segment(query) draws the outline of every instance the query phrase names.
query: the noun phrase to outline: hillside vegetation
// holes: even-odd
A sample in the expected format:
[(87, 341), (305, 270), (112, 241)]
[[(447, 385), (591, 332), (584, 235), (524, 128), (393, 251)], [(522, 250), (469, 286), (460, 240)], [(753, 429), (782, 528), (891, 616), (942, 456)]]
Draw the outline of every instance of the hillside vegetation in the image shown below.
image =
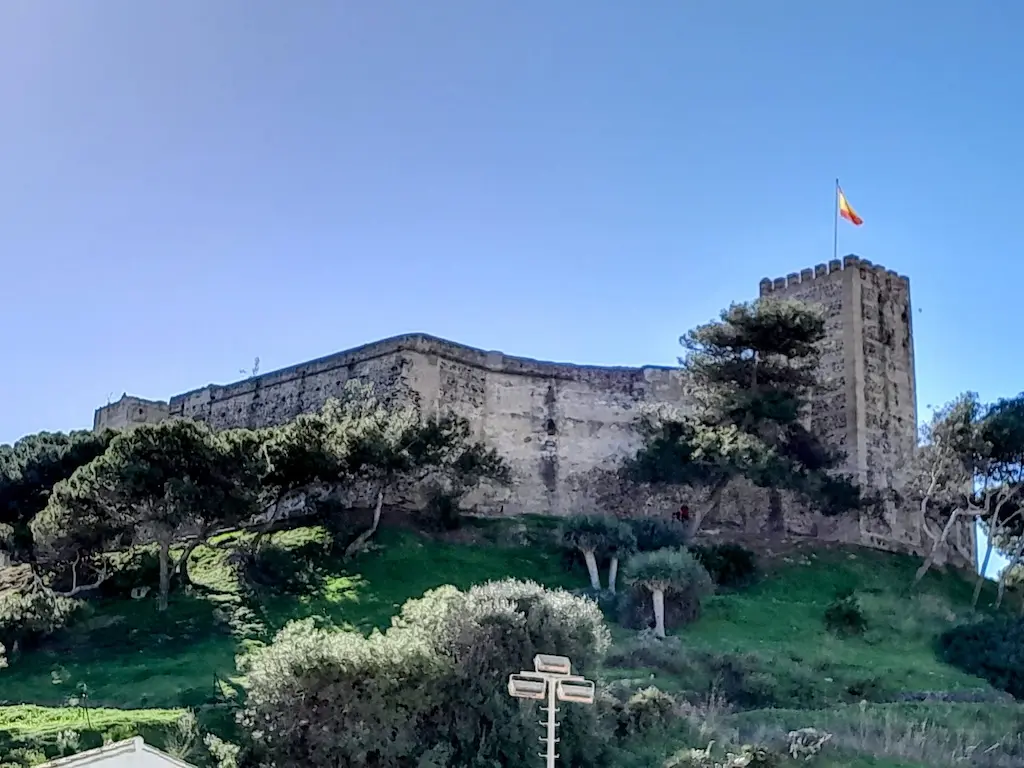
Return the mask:
[[(526, 768), (536, 762), (538, 703), (509, 697), (507, 679), (541, 652), (569, 656), (575, 671), (598, 683), (594, 703), (561, 706), (560, 763), (564, 768), (775, 768), (795, 765), (1005, 768), (1023, 763), (1021, 711), (1011, 695), (1024, 696), (1024, 621), (1012, 616), (1019, 580), (1002, 577), (996, 586), (935, 568), (948, 556), (958, 559), (956, 529), (979, 521), (1010, 559), (1010, 576), (1024, 555), (1024, 396), (987, 405), (967, 393), (933, 415), (899, 489), (864, 489), (842, 470), (845, 458), (804, 423), (825, 333), (820, 309), (769, 298), (731, 308), (683, 337), (692, 408), (640, 409), (641, 448), (616, 466), (600, 467), (574, 500), (581, 512), (560, 520), (464, 518), (468, 498), (527, 482), (458, 413), (430, 413), (363, 382), (349, 382), (340, 396), (284, 425), (215, 431), (203, 422), (175, 419), (110, 433), (37, 434), (0, 450), (0, 766), (24, 768), (136, 733), (203, 768), (371, 767), (375, 768)], [(786, 538), (786, 497), (825, 516), (878, 516), (882, 504), (922, 537), (924, 559)], [(762, 533), (752, 545), (710, 540), (705, 519), (730, 528), (720, 515), (723, 495), (737, 481), (763, 489)], [(674, 520), (637, 515), (652, 492), (674, 486), (703, 501)]]
[[(633, 692), (654, 686), (675, 697), (680, 716), (626, 747), (616, 765), (659, 766), (677, 749), (717, 743), (784, 743), (786, 732), (811, 726), (833, 734), (816, 766), (866, 766), (1011, 765), (1024, 758), (1024, 709), (984, 683), (938, 661), (933, 645), (937, 634), (970, 616), (971, 585), (956, 574), (929, 573), (923, 589), (908, 598), (907, 589), (918, 564), (913, 559), (856, 549), (816, 550), (798, 546), (764, 566), (764, 573), (751, 587), (706, 598), (700, 619), (662, 641), (617, 627), (601, 676), (602, 687)], [(202, 729), (233, 738), (232, 707), (239, 692), (235, 656), (254, 642), (263, 642), (290, 620), (313, 616), (328, 625), (368, 631), (385, 628), (402, 603), (444, 583), (463, 587), (511, 576), (535, 579), (550, 587), (586, 588), (587, 580), (581, 561), (569, 568), (554, 535), (554, 521), (475, 521), (456, 536), (433, 536), (405, 527), (386, 527), (376, 548), (348, 566), (324, 549), (325, 531), (314, 526), (283, 532), (273, 536), (274, 576), (288, 591), (260, 599), (239, 579), (224, 550), (202, 547), (192, 554), (193, 590), (172, 593), (167, 615), (158, 615), (154, 600), (110, 599), (96, 601), (87, 617), (1, 674), (0, 741), (9, 752), (27, 750), (16, 764), (31, 764), (33, 755), (51, 754), (72, 731), (85, 744), (138, 732), (157, 745), (196, 756)], [(842, 637), (826, 628), (825, 613), (836, 595), (852, 591), (861, 603), (867, 626), (862, 635)]]

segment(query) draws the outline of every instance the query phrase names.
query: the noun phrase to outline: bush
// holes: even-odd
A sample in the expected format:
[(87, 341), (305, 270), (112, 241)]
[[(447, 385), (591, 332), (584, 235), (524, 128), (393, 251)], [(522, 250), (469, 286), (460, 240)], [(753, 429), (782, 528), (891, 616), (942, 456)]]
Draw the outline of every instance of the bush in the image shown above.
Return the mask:
[(863, 634), (867, 628), (867, 621), (857, 596), (850, 592), (845, 592), (837, 596), (826, 608), (824, 615), (824, 621), (827, 628), (831, 631), (841, 636), (850, 636)]
[(61, 596), (45, 586), (28, 565), (8, 567), (0, 573), (0, 644), (6, 647), (9, 656), (18, 646), (22, 650), (50, 635), (67, 624), (81, 605), (79, 601)]
[(674, 697), (652, 686), (636, 691), (618, 710), (617, 737), (623, 739), (645, 735), (665, 727), (675, 719), (679, 704)]
[(1006, 691), (1018, 699), (1024, 699), (1024, 619), (994, 618), (971, 624), (954, 627), (940, 635), (937, 643), (939, 656), (946, 662), (968, 673), (985, 679), (994, 687)]
[(633, 518), (628, 521), (636, 540), (637, 550), (641, 552), (651, 552), (666, 548), (678, 548), (686, 546), (689, 539), (687, 527), (682, 523), (673, 519), (668, 519), (655, 517)]
[(318, 575), (306, 551), (286, 548), (272, 541), (267, 541), (255, 552), (248, 548), (239, 550), (234, 556), (234, 561), (239, 565), (242, 578), (249, 587), (257, 589), (266, 588), (289, 595), (307, 595), (315, 591)]
[[(528, 667), (536, 653), (556, 653), (570, 657), (578, 674), (596, 674), (611, 639), (594, 602), (531, 583), (510, 580), (478, 586), (465, 593), (447, 585), (405, 604), (387, 632), (364, 637), (358, 633), (317, 627), (311, 619), (288, 625), (268, 647), (256, 651), (247, 660), (249, 686), (242, 724), (249, 730), (248, 759), (252, 762), (361, 766), (382, 765), (529, 765), (535, 761), (540, 713), (536, 702), (522, 702), (507, 696), (508, 672)], [(595, 707), (567, 706), (561, 711), (564, 724), (559, 748), (566, 766), (598, 766), (607, 749)]]
[(107, 558), (113, 573), (99, 586), (99, 593), (103, 598), (120, 599), (130, 599), (132, 590), (136, 587), (159, 584), (159, 575), (160, 569), (158, 553), (154, 547), (137, 548), (121, 553), (113, 553)]
[(781, 756), (767, 747), (756, 745), (744, 745), (736, 752), (728, 751), (721, 757), (716, 756), (713, 750), (714, 742), (710, 742), (706, 749), (689, 749), (678, 752), (665, 761), (664, 768), (776, 768), (782, 764)]
[(329, 498), (314, 502), (314, 514), (323, 527), (327, 534), (326, 548), (340, 555), (352, 543), (365, 528), (352, 509), (337, 499)]
[(692, 550), (695, 557), (708, 571), (716, 585), (730, 589), (735, 589), (748, 586), (756, 580), (758, 570), (756, 556), (754, 552), (738, 544), (731, 543), (696, 546)]
[(457, 530), (462, 526), (462, 512), (460, 506), (460, 499), (458, 495), (444, 490), (439, 486), (434, 486), (428, 492), (424, 506), (416, 516), (420, 523), (426, 530), (445, 532)]

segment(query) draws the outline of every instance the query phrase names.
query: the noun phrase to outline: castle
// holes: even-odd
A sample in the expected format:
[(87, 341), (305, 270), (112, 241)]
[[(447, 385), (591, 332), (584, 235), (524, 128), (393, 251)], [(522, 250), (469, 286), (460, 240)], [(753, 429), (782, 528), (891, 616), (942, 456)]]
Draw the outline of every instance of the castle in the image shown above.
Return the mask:
[[(348, 379), (360, 379), (416, 404), (426, 413), (453, 411), (469, 419), (479, 437), (498, 449), (512, 467), (515, 480), (511, 490), (477, 500), (480, 511), (566, 515), (577, 509), (590, 477), (613, 466), (640, 446), (634, 424), (641, 404), (686, 404), (686, 383), (682, 371), (669, 367), (600, 367), (547, 362), (476, 349), (422, 334), (410, 334), (381, 341), (227, 385), (209, 385), (160, 402), (127, 396), (95, 411), (94, 429), (119, 428), (176, 417), (200, 419), (216, 428), (255, 427), (284, 423), (302, 413), (318, 409), (327, 399), (340, 393)], [(760, 295), (793, 298), (823, 305), (827, 319), (818, 386), (810, 408), (811, 429), (847, 455), (845, 468), (863, 487), (882, 490), (897, 487), (899, 470), (909, 461), (916, 444), (917, 419), (912, 322), (909, 279), (853, 255), (782, 277), (760, 281)], [(854, 521), (823, 521), (791, 499), (786, 500), (785, 525), (794, 533), (812, 533), (884, 548), (921, 550), (920, 532), (895, 512)], [(760, 489), (738, 487), (720, 513), (737, 525), (762, 526), (767, 503)], [(973, 541), (961, 543), (973, 552)], [(663, 503), (649, 498), (646, 505)]]

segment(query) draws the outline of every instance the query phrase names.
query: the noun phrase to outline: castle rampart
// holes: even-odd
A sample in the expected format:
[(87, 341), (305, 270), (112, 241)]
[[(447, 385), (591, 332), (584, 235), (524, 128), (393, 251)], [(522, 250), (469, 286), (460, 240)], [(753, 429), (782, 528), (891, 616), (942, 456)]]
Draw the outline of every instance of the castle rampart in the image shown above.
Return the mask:
[[(200, 419), (217, 428), (258, 427), (284, 423), (340, 394), (350, 378), (372, 383), (383, 395), (415, 403), (423, 413), (455, 412), (469, 419), (477, 435), (498, 449), (511, 465), (515, 480), (510, 491), (475, 498), (480, 512), (568, 514), (586, 504), (593, 478), (634, 452), (641, 442), (634, 423), (644, 404), (671, 404), (685, 407), (688, 400), (685, 376), (678, 368), (651, 366), (639, 368), (589, 366), (541, 361), (473, 348), (423, 334), (410, 334), (387, 339), (227, 385), (211, 385), (172, 397), (168, 404), (129, 398), (97, 410), (95, 425), (112, 427), (158, 421), (169, 416)], [(817, 386), (807, 415), (811, 429), (847, 455), (846, 467), (865, 487), (885, 491), (896, 486), (916, 444), (916, 406), (909, 279), (853, 256), (760, 282), (760, 295), (792, 298), (822, 305), (827, 319)], [(921, 548), (920, 533), (891, 508), (883, 520), (824, 521), (787, 498), (785, 520), (790, 530), (887, 547)], [(722, 516), (747, 528), (763, 526), (768, 505), (763, 491), (738, 486), (726, 500)], [(659, 511), (679, 502), (675, 499), (648, 497), (644, 505)], [(616, 506), (639, 512), (636, 499), (620, 499)]]

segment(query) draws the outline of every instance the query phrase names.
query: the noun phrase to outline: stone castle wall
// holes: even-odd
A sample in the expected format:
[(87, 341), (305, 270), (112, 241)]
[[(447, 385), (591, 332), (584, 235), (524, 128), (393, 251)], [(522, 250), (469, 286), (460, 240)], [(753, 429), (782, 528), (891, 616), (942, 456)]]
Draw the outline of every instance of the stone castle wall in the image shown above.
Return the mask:
[(682, 372), (668, 368), (608, 368), (549, 363), (478, 350), (425, 335), (413, 334), (380, 342), (227, 386), (208, 386), (170, 399), (168, 415), (203, 420), (217, 428), (252, 427), (283, 423), (304, 412), (318, 409), (329, 397), (340, 395), (348, 379), (360, 379), (395, 397), (415, 403), (425, 414), (451, 412), (467, 417), (479, 438), (499, 450), (511, 465), (514, 475), (513, 491), (477, 500), (484, 512), (567, 514), (576, 502), (582, 475), (598, 467), (610, 467), (640, 446), (633, 424), (643, 403), (680, 403), (685, 397)]
[[(353, 378), (374, 384), (380, 391), (417, 405), (425, 414), (452, 411), (469, 419), (478, 437), (499, 450), (513, 468), (512, 489), (479, 495), (472, 500), (480, 512), (568, 514), (594, 503), (595, 498), (621, 514), (667, 513), (681, 502), (700, 503), (682, 490), (663, 496), (624, 497), (613, 491), (595, 491), (619, 462), (640, 446), (634, 423), (642, 405), (686, 405), (686, 381), (680, 369), (663, 367), (619, 368), (550, 363), (475, 349), (418, 333), (389, 339), (224, 386), (210, 385), (172, 398), (165, 404), (126, 397), (97, 411), (95, 425), (112, 427), (159, 421), (169, 416), (200, 419), (217, 428), (254, 427), (283, 423), (304, 412), (316, 410)], [(808, 416), (811, 428), (847, 454), (846, 469), (866, 487), (882, 490), (898, 487), (900, 474), (916, 444), (916, 408), (909, 280), (854, 256), (777, 279), (761, 281), (760, 292), (822, 304), (828, 318), (818, 385)], [(787, 497), (784, 504), (785, 526), (792, 532), (892, 548), (921, 549), (920, 535), (897, 510), (855, 520), (824, 520)], [(768, 508), (767, 493), (739, 483), (726, 494), (719, 522), (753, 532), (764, 527)]]

